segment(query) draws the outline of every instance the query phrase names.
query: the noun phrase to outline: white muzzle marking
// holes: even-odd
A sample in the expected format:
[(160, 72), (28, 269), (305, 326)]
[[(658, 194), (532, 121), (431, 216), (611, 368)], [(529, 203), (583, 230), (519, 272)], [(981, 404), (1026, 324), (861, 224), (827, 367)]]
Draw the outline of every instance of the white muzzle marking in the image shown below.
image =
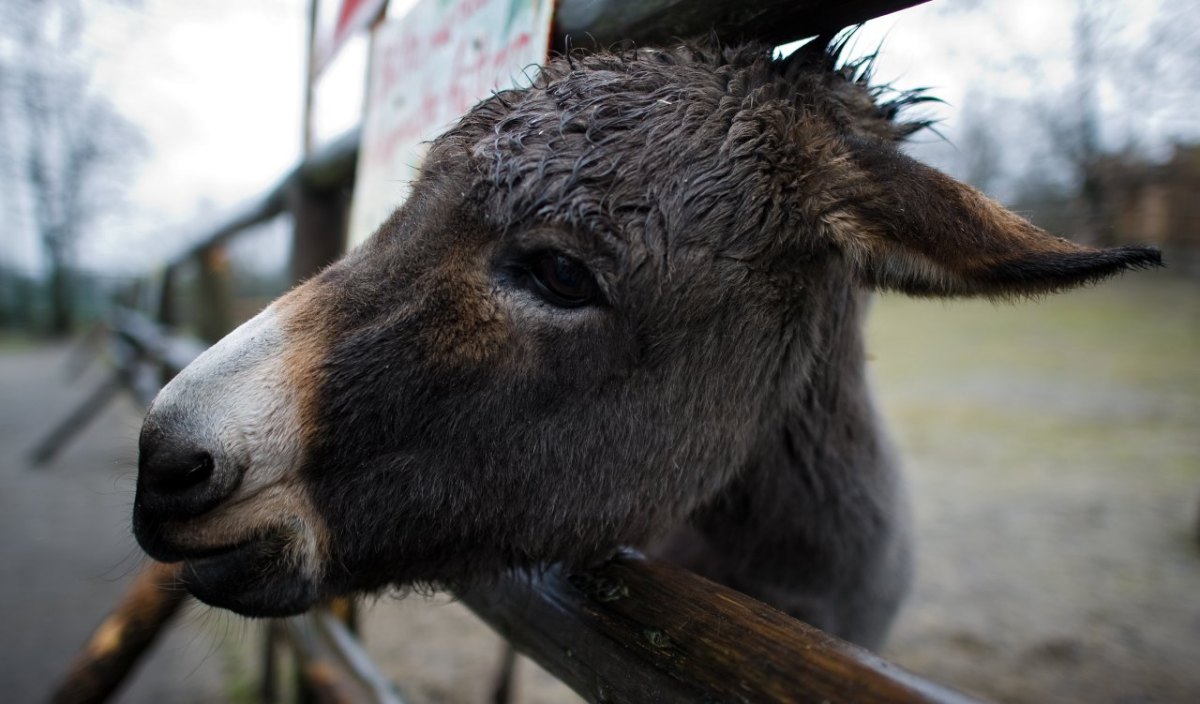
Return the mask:
[(327, 532), (298, 477), (305, 446), (301, 389), (289, 375), (286, 360), (287, 343), (277, 304), (273, 304), (200, 355), (156, 396), (147, 418), (158, 416), (184, 428), (190, 439), (213, 455), (216, 472), (241, 473), (240, 486), (213, 512), (186, 521), (171, 531), (179, 542), (197, 547), (228, 545), (247, 540), (268, 528), (284, 528), (291, 532), (293, 557), (311, 573), (317, 571)]

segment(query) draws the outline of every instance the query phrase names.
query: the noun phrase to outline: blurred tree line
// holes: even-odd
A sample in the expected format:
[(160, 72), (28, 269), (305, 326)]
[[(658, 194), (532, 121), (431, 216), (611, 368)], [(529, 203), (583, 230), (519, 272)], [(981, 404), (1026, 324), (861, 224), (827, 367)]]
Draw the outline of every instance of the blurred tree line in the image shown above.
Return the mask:
[(0, 324), (30, 326), (41, 321), (53, 336), (70, 332), (77, 314), (95, 314), (97, 301), (113, 283), (87, 271), (76, 258), (80, 239), (105, 215), (119, 208), (134, 165), (146, 149), (139, 131), (93, 88), (83, 41), (87, 12), (80, 0), (1, 0), (0, 5), (0, 205), (4, 213), (5, 241), (14, 242), (18, 228), (36, 235), (43, 270), (31, 272), (11, 262), (0, 262)]
[[(1189, 0), (1161, 0), (1141, 32), (1130, 34), (1127, 27), (1138, 4), (1074, 0), (1072, 27), (1064, 39), (1069, 52), (1070, 75), (1065, 90), (1049, 79), (1025, 96), (989, 96), (987, 86), (973, 87), (961, 111), (962, 125), (957, 139), (959, 175), (987, 192), (1005, 191), (1008, 203), (1046, 228), (1085, 243), (1102, 246), (1141, 241), (1163, 245), (1173, 266), (1200, 273), (1200, 144), (1197, 140), (1195, 77), (1200, 76), (1200, 14)], [(1036, 78), (1047, 76), (1044, 57), (1015, 54), (1005, 59), (1015, 72)], [(976, 2), (956, 12), (1004, 13), (1003, 4)], [(1013, 151), (1024, 156), (1024, 164), (1014, 166)]]

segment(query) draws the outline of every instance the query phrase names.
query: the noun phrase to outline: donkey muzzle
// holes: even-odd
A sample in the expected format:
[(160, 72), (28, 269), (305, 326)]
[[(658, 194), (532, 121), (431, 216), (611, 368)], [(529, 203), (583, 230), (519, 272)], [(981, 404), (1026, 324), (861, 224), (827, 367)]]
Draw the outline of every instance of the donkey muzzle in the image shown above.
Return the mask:
[(278, 301), (199, 356), (158, 394), (147, 415), (140, 435), (137, 490), (133, 515), (133, 533), (144, 550), (157, 561), (185, 561), (184, 576), (189, 589), (203, 601), (251, 615), (273, 615), (299, 612), (316, 598), (324, 559), (325, 523), (312, 505), (299, 474), (307, 433), (301, 408), (307, 367), (291, 360)]

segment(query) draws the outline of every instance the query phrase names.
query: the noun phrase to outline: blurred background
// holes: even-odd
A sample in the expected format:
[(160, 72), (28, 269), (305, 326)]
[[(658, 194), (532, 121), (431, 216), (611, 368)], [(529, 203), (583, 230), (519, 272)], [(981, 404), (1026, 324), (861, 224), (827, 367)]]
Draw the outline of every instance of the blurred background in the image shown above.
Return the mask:
[[(911, 154), (981, 188), (1047, 229), (1088, 244), (1151, 243), (1163, 247), (1167, 270), (1132, 274), (1098, 287), (1017, 305), (880, 298), (871, 313), (869, 343), (880, 402), (909, 468), (921, 552), (915, 592), (884, 655), (925, 676), (1001, 702), (1200, 702), (1200, 306), (1200, 15), (1190, 0), (936, 0), (866, 23), (855, 39), (856, 54), (879, 51), (876, 78), (902, 89), (924, 87), (945, 103), (920, 107), (938, 123), (908, 146)], [(172, 2), (165, 0), (0, 0), (0, 536), (0, 689), (12, 701), (40, 701), (143, 560), (128, 531), (141, 407), (136, 392), (151, 393), (155, 380), (118, 376), (131, 350), (108, 343), (111, 331), (140, 324), (114, 314), (119, 305), (168, 326), (173, 350), (214, 341), (310, 271), (324, 250), (299, 238), (280, 199), (296, 197), (285, 178), (305, 154), (322, 155), (337, 170), (342, 136), (362, 123), (369, 49), (365, 35), (349, 38), (306, 93), (311, 5), (303, 0)], [(363, 619), (366, 648), (414, 702), (483, 700), (499, 657), (499, 640), (462, 608), (443, 598), (381, 598)], [(124, 701), (253, 701), (260, 626), (193, 604), (123, 693)], [(572, 694), (524, 662), (518, 687), (522, 701), (571, 701)], [(324, 191), (318, 206), (347, 218), (349, 194)], [(337, 22), (338, 2), (318, 3), (318, 28)], [(237, 219), (253, 225), (213, 240), (214, 228)]]

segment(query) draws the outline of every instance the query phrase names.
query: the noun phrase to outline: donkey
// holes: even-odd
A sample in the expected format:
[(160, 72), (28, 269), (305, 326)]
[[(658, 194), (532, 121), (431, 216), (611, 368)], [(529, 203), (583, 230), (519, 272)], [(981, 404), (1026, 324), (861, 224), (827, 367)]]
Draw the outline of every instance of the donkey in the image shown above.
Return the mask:
[(550, 61), (528, 87), (493, 94), (432, 143), (410, 198), (364, 245), (285, 295), (198, 358), (157, 395), (142, 428), (133, 531), (150, 557), (183, 562), (187, 588), (205, 602), (252, 616), (293, 615), (329, 595), (413, 584), (458, 588), (507, 570), (595, 564), (623, 545), (640, 546), (866, 647), (879, 647), (910, 580), (910, 529), (901, 478), (868, 394), (860, 322), (871, 289), (925, 296), (1019, 297), (1056, 291), (1161, 261), (1154, 248), (1089, 249), (1049, 235), (972, 189), (900, 153), (898, 143), (925, 123), (900, 120), (900, 110), (924, 97), (869, 85), (870, 60), (841, 61), (843, 41), (824, 36), (783, 60), (764, 47), (675, 47), (561, 56)]

